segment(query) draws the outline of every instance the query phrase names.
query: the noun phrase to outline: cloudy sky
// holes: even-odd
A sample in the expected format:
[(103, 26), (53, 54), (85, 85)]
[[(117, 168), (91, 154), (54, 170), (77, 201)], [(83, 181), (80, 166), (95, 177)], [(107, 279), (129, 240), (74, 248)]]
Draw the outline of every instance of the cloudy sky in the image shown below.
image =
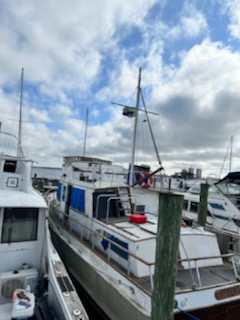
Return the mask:
[[(230, 170), (240, 171), (240, 68), (240, 2), (236, 0), (180, 0), (176, 1), (158, 0), (37, 0), (0, 0), (0, 39), (1, 43), (0, 58), (0, 114), (1, 130), (17, 134), (18, 129), (21, 71), (24, 67), (23, 113), (22, 142), (25, 154), (35, 160), (39, 166), (60, 167), (64, 155), (83, 155), (85, 144), (85, 155), (104, 158), (127, 165), (131, 158), (132, 135), (135, 119), (122, 116), (122, 108), (110, 103), (114, 102), (135, 106), (139, 67), (143, 68), (141, 86), (145, 104), (148, 110), (159, 115), (148, 114), (163, 167), (168, 175), (189, 168), (201, 168), (204, 175), (224, 176)], [(139, 112), (136, 158), (138, 164), (150, 164), (152, 169), (157, 169), (158, 163), (144, 112)], [(1, 148), (6, 148), (9, 153), (14, 143), (7, 138), (1, 140)], [(88, 114), (88, 126), (85, 130), (87, 110)]]

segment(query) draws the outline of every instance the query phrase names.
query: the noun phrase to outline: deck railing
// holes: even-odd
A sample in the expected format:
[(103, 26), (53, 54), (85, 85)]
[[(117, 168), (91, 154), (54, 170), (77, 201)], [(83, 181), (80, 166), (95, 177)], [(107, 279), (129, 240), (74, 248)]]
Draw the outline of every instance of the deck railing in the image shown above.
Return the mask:
[[(81, 241), (86, 240), (90, 242), (89, 248), (96, 252), (96, 242), (95, 238), (99, 238), (102, 240), (106, 240), (122, 251), (126, 253), (133, 258), (146, 265), (149, 270), (149, 277), (151, 292), (154, 287), (154, 268), (155, 262), (149, 262), (136, 255), (114, 241), (110, 239), (96, 230), (94, 230), (84, 225), (77, 220), (62, 212), (61, 213), (57, 207), (51, 206), (50, 212), (50, 216), (53, 215), (59, 219), (61, 224), (70, 231), (73, 236), (78, 237)], [(228, 254), (223, 254), (205, 257), (178, 259), (177, 261), (179, 269), (183, 268), (181, 266), (183, 262), (194, 262), (194, 267), (189, 268), (190, 275), (192, 280), (192, 285), (189, 289), (193, 290), (197, 288), (201, 288), (202, 286), (201, 276), (199, 271), (201, 267), (197, 266), (199, 261), (221, 258), (230, 260), (236, 280), (239, 280), (239, 277), (237, 269), (238, 264), (233, 257), (240, 256), (240, 254), (236, 253), (226, 253)], [(130, 272), (130, 261), (128, 258), (128, 263), (126, 272), (129, 279), (131, 281), (142, 289), (148, 294), (150, 293), (139, 284), (135, 279), (135, 278)], [(118, 269), (119, 272), (123, 273), (122, 268), (118, 267), (116, 263), (112, 263), (110, 254), (112, 253), (108, 249), (107, 256), (107, 260), (113, 267)], [(80, 226), (80, 233), (76, 233), (69, 224), (69, 219), (75, 223)], [(89, 239), (84, 238), (83, 234), (85, 229), (90, 233), (92, 241)], [(198, 284), (196, 287), (194, 276), (193, 278), (192, 269), (196, 270)], [(59, 216), (58, 213), (62, 214), (62, 220)], [(227, 280), (224, 282), (232, 282)], [(99, 248), (97, 252), (99, 255)], [(184, 291), (185, 290), (181, 290), (177, 292)]]

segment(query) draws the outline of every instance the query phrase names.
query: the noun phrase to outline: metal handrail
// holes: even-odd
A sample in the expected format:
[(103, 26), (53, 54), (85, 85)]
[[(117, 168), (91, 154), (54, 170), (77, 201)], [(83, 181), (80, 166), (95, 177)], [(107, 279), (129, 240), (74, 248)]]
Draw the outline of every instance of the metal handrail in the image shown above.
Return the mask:
[(97, 236), (101, 237), (101, 238), (109, 241), (109, 242), (128, 254), (141, 262), (149, 266), (156, 264), (153, 262), (150, 263), (130, 252), (130, 251), (118, 244), (114, 241), (113, 241), (107, 237), (103, 235), (102, 235), (97, 231), (93, 230), (88, 227), (84, 225), (74, 218), (70, 217), (69, 216), (69, 215), (62, 212), (60, 212), (63, 216), (68, 218), (68, 220), (72, 220), (73, 221), (77, 224), (81, 226), (90, 232), (96, 235)]
[[(112, 244), (135, 259), (146, 265), (149, 269), (149, 273), (151, 288), (152, 291), (154, 287), (153, 280), (153, 272), (152, 268), (155, 264), (155, 262), (149, 262), (139, 257), (122, 246), (114, 241), (110, 239), (106, 236), (84, 225), (74, 218), (70, 217), (66, 214), (61, 211), (59, 212), (64, 216), (62, 217), (66, 217), (82, 227), (86, 230), (87, 230), (92, 234), (105, 240)], [(197, 275), (199, 286), (200, 287), (202, 286), (201, 281), (200, 273), (199, 272), (199, 268), (197, 265), (198, 261), (214, 259), (219, 258), (230, 258), (236, 278), (238, 278), (238, 275), (233, 257), (236, 256), (240, 256), (240, 254), (236, 253), (226, 253), (228, 254), (223, 254), (205, 257), (188, 258), (180, 259), (177, 260), (177, 263), (186, 262), (192, 261), (195, 262), (195, 267)], [(92, 240), (91, 246), (94, 251), (95, 246), (95, 242), (93, 241)], [(128, 263), (127, 274), (130, 275), (129, 265)], [(82, 232), (79, 235), (81, 239), (81, 241), (83, 237)], [(110, 257), (108, 253), (107, 259), (110, 261)]]
[(98, 214), (99, 206), (100, 198), (105, 198), (111, 196), (116, 196), (116, 194), (114, 193), (112, 194), (102, 194), (97, 197), (96, 210), (96, 220), (98, 218)]
[(219, 258), (226, 258), (234, 256), (240, 256), (240, 254), (236, 253), (229, 253), (225, 254), (211, 256), (203, 257), (190, 258), (178, 259), (178, 262), (195, 261), (201, 260), (205, 260)]
[[(100, 199), (103, 198), (108, 198), (110, 197), (110, 200), (114, 200), (112, 199), (119, 200), (123, 200), (121, 199), (125, 196), (116, 196), (116, 193), (112, 193), (114, 194), (102, 194), (97, 197), (96, 210), (96, 219), (98, 219), (98, 214)], [(108, 222), (109, 212), (109, 198), (108, 200), (107, 205), (106, 215), (106, 219)], [(134, 197), (130, 197), (127, 195), (124, 197), (129, 200), (134, 199), (136, 198)]]

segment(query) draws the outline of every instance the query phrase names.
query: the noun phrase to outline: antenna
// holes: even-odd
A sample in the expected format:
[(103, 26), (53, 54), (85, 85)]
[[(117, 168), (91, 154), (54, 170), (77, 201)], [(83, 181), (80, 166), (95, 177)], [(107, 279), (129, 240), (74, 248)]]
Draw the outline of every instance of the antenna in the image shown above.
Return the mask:
[(233, 141), (233, 136), (231, 136), (230, 149), (230, 153), (229, 168), (229, 172), (231, 172), (232, 168), (232, 155)]
[(20, 105), (19, 116), (19, 120), (18, 137), (18, 147), (17, 156), (20, 157), (22, 156), (22, 149), (21, 145), (22, 135), (22, 110), (23, 94), (23, 90), (24, 72), (24, 68), (22, 68), (21, 76), (21, 80), (20, 97)]

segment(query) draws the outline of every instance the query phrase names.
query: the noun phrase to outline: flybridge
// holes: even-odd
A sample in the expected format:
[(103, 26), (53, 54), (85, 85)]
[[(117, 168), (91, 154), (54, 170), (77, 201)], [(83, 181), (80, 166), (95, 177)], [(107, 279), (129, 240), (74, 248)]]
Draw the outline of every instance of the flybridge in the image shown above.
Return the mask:
[(2, 157), (0, 161), (0, 174), (1, 172), (0, 188), (3, 190), (7, 190), (11, 191), (18, 190), (25, 192), (31, 192), (31, 168), (32, 162), (21, 158), (6, 157)]
[(4, 164), (3, 171), (4, 172), (16, 172), (17, 161), (15, 160), (6, 160)]
[(81, 156), (68, 156), (64, 157), (64, 164), (69, 164), (73, 162), (80, 162), (78, 161), (85, 162), (101, 164), (112, 164), (112, 162), (111, 161), (102, 159), (89, 157)]

